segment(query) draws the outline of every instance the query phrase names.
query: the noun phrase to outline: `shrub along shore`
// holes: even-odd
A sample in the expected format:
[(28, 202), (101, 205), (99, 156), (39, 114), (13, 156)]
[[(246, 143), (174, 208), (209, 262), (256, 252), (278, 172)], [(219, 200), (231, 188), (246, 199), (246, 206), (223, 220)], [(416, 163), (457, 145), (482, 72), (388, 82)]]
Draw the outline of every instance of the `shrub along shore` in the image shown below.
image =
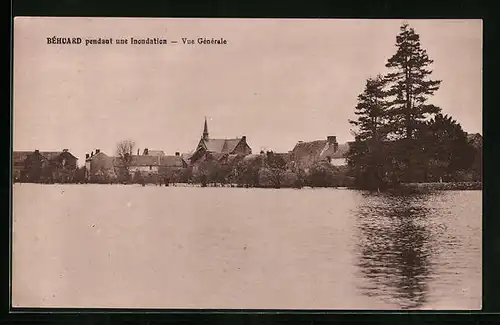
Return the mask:
[[(128, 185), (148, 185), (182, 187), (212, 187), (235, 188), (254, 188), (277, 189), (295, 188), (296, 189), (331, 188), (339, 189), (337, 188), (357, 190), (357, 188), (351, 184), (343, 183), (315, 186), (311, 184), (283, 184), (278, 186), (241, 184), (235, 183), (209, 183), (187, 182), (163, 183), (165, 182), (120, 182), (111, 181), (107, 182), (32, 182), (25, 182), (28, 183), (51, 184), (75, 184)], [(483, 187), (482, 182), (434, 182), (430, 183), (403, 183), (393, 188), (377, 189), (372, 191), (407, 194), (427, 193), (437, 191), (448, 191), (481, 190)]]
[(433, 191), (461, 190), (482, 190), (482, 182), (436, 182), (432, 183), (405, 183), (401, 184), (393, 190), (405, 192), (425, 193)]

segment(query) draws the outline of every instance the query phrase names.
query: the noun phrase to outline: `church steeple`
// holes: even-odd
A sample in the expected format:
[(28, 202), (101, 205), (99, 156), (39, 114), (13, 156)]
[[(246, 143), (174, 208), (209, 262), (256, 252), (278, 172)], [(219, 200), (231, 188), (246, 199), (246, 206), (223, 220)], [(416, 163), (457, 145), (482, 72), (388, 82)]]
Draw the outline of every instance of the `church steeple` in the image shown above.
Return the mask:
[(203, 135), (203, 139), (206, 140), (208, 139), (209, 135), (208, 131), (207, 120), (205, 116), (204, 128)]

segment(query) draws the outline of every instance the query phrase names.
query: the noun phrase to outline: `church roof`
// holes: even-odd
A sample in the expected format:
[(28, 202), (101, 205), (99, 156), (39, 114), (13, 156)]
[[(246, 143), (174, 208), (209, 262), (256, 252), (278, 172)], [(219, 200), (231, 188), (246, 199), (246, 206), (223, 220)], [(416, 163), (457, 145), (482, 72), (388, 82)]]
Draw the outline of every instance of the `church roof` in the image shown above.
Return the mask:
[(203, 143), (207, 151), (208, 151), (216, 153), (232, 153), (236, 147), (240, 142), (243, 139), (202, 139)]

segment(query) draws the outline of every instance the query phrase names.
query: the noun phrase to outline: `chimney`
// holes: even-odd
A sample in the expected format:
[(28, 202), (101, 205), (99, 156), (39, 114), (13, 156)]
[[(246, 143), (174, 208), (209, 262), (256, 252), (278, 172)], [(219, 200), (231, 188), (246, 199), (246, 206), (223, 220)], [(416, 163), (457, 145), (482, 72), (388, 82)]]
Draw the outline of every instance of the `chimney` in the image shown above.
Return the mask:
[(175, 152), (175, 156), (180, 156), (180, 153), (179, 152)]
[(144, 155), (148, 155), (148, 148), (145, 148), (143, 154)]
[(92, 150), (91, 155), (92, 158), (94, 154)]
[(246, 136), (242, 136), (241, 140), (242, 140), (246, 142)]
[(85, 157), (86, 157), (87, 160), (89, 158), (89, 154), (87, 152)]
[(96, 149), (96, 154), (100, 153), (100, 149)]
[(338, 149), (338, 145), (337, 141), (336, 136), (327, 136), (327, 141), (329, 145), (333, 145), (334, 149), (334, 151), (335, 153)]
[(36, 148), (34, 152), (36, 153), (34, 154), (39, 154), (39, 150), (37, 149)]
[(68, 152), (68, 149), (64, 149), (61, 151), (65, 152)]
[(138, 147), (137, 152), (137, 156), (141, 155), (140, 154), (140, 150)]

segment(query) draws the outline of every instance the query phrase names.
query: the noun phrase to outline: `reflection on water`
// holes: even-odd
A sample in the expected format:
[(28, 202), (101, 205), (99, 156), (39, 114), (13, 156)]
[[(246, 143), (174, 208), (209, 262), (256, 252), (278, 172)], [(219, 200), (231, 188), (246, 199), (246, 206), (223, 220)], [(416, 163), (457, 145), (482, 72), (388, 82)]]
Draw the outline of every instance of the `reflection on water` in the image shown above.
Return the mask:
[(426, 201), (430, 197), (418, 196), (407, 197), (384, 195), (366, 195), (363, 204), (359, 206), (355, 212), (359, 231), (359, 257), (358, 266), (363, 277), (366, 281), (359, 287), (364, 295), (375, 296), (391, 304), (395, 304), (404, 309), (419, 308), (426, 304), (428, 297), (428, 285), (433, 269), (431, 261), (436, 253), (434, 246), (435, 242), (430, 227), (432, 220), (432, 210), (426, 206)]
[(324, 189), (282, 190), (137, 186), (15, 184), (13, 199), (13, 302), (14, 306), (45, 307), (95, 307), (283, 309), (481, 309), (482, 192), (478, 191), (448, 191), (425, 195), (404, 197), (347, 190)]

